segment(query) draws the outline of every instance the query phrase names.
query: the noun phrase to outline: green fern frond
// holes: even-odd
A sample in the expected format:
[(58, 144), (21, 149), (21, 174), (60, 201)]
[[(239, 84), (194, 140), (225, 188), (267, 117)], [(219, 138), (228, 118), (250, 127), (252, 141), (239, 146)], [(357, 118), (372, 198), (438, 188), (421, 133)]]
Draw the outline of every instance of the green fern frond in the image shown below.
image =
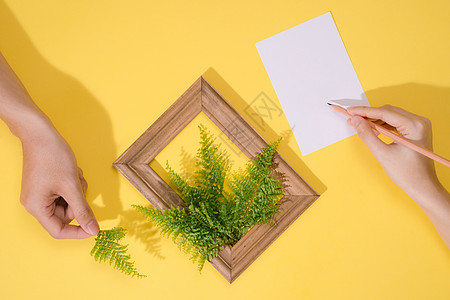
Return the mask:
[(94, 256), (95, 260), (99, 262), (108, 261), (114, 268), (119, 270), (124, 273), (133, 277), (135, 276), (139, 278), (146, 277), (146, 275), (139, 274), (136, 270), (134, 263), (130, 261), (131, 256), (127, 254), (127, 245), (122, 245), (118, 242), (124, 237), (126, 233), (126, 229), (119, 227), (115, 227), (110, 230), (100, 230), (96, 238), (95, 239), (96, 243), (91, 251), (91, 255)]
[(175, 185), (182, 196), (185, 207), (172, 207), (163, 211), (153, 208), (147, 208), (135, 205), (132, 206), (143, 214), (160, 228), (161, 234), (172, 238), (175, 244), (183, 251), (191, 254), (191, 260), (198, 263), (198, 267), (200, 271), (206, 261), (211, 261), (227, 245), (234, 246), (249, 229), (258, 224), (273, 223), (271, 218), (279, 211), (284, 189), (283, 181), (278, 180), (284, 178), (282, 173), (275, 171), (277, 165), (273, 159), (280, 140), (269, 145), (248, 162), (244, 171), (227, 176), (230, 170), (229, 155), (216, 144), (214, 139), (204, 126), (199, 126), (201, 140), (200, 147), (197, 153), (197, 168), (193, 185), (179, 175), (167, 163), (167, 168), (171, 182)]

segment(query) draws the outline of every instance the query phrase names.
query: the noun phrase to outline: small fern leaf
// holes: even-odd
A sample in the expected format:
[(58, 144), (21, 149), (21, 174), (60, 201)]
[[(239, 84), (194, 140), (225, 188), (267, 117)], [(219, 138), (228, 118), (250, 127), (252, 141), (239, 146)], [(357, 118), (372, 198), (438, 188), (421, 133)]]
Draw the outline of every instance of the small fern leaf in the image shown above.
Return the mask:
[(100, 230), (96, 238), (95, 239), (96, 243), (91, 251), (91, 254), (97, 262), (109, 261), (110, 265), (124, 273), (132, 277), (136, 277), (141, 278), (146, 277), (146, 275), (139, 274), (134, 266), (134, 262), (130, 261), (130, 255), (126, 254), (128, 246), (119, 244), (119, 241), (124, 237), (126, 233), (126, 229), (119, 227), (115, 227), (110, 230)]

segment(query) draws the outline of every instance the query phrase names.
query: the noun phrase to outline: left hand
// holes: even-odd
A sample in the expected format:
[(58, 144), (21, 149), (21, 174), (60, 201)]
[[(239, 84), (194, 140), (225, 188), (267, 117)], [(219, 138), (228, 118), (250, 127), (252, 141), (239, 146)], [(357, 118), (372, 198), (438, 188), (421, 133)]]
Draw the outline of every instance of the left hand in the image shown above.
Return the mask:
[[(33, 215), (49, 233), (52, 237), (60, 239), (65, 238), (80, 239), (89, 237), (98, 233), (99, 226), (91, 209), (87, 203), (84, 194), (87, 188), (87, 183), (78, 167), (73, 151), (67, 143), (53, 127), (48, 130), (40, 130), (37, 137), (29, 139), (22, 139), (23, 151), (23, 170), (22, 181), (21, 202), (29, 213)], [(80, 226), (68, 224), (75, 218)]]

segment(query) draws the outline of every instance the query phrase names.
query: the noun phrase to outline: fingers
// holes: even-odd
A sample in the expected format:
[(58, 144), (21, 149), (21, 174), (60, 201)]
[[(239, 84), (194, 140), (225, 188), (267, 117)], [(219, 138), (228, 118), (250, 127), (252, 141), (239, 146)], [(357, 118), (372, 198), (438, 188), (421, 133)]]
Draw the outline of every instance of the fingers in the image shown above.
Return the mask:
[(82, 186), (83, 194), (85, 194), (88, 187), (87, 181), (85, 179), (83, 175), (83, 172), (81, 168), (78, 168), (78, 175), (80, 182)]
[(73, 214), (68, 206), (67, 202), (61, 197), (59, 197), (55, 202), (55, 206), (54, 213), (52, 213), (58, 217), (58, 218), (62, 220), (62, 222), (67, 224), (71, 222), (74, 218)]
[(44, 221), (40, 221), (41, 225), (46, 229), (53, 238), (60, 239), (82, 239), (86, 238), (91, 237), (91, 234), (87, 233), (82, 227), (65, 223), (59, 218), (54, 214)]
[(390, 125), (397, 128), (403, 126), (412, 127), (412, 118), (403, 114), (398, 111), (392, 109), (392, 106), (384, 106), (382, 107), (351, 107), (347, 109), (348, 113), (352, 115), (357, 115), (370, 118), (376, 119), (380, 119), (384, 121)]
[(352, 115), (357, 115), (370, 118), (380, 119), (392, 126), (405, 137), (420, 143), (420, 145), (429, 148), (431, 145), (431, 123), (427, 118), (416, 115), (406, 111), (400, 108), (388, 105), (385, 105), (381, 107), (351, 107), (347, 109), (348, 113)]
[(56, 203), (61, 202), (60, 197), (45, 205), (45, 201), (39, 201), (36, 199), (30, 199), (30, 202), (35, 203), (42, 203), (39, 205), (25, 206), (28, 212), (36, 218), (42, 226), (53, 238), (60, 239), (82, 239), (92, 236), (87, 233), (79, 226), (67, 224), (73, 219), (69, 217), (68, 209), (70, 208)]
[(65, 192), (63, 196), (65, 200), (68, 204), (74, 217), (80, 225), (83, 230), (87, 233), (91, 235), (97, 235), (99, 230), (99, 226), (93, 212), (92, 211), (85, 198), (82, 189), (81, 184), (79, 183), (66, 188)]
[(377, 135), (369, 125), (363, 118), (358, 116), (355, 116), (350, 119), (351, 124), (356, 130), (360, 138), (367, 146), (376, 157), (383, 152), (387, 150), (388, 145), (387, 145), (378, 138)]
[(424, 117), (414, 114), (403, 109), (399, 107), (388, 105), (384, 105), (384, 107), (389, 108), (389, 109), (397, 112), (404, 115), (404, 116), (408, 117), (412, 119), (419, 119), (424, 118)]
[[(78, 190), (67, 192), (64, 197), (59, 197), (47, 203), (45, 200), (29, 199), (28, 203), (34, 203), (34, 205), (24, 205), (27, 211), (31, 213), (51, 236), (57, 239), (83, 239), (98, 234), (99, 227), (93, 213), (81, 192), (81, 185)], [(81, 226), (72, 225), (68, 224), (75, 218)], [(71, 199), (68, 201), (65, 199)]]

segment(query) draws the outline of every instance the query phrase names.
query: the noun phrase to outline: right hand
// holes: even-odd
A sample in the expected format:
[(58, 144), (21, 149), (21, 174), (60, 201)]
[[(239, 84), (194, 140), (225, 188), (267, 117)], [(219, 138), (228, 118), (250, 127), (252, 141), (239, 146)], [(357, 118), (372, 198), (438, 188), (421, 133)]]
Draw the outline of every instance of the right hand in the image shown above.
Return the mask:
[(360, 138), (367, 146), (373, 154), (389, 177), (413, 199), (417, 198), (431, 189), (435, 189), (440, 184), (435, 173), (434, 162), (430, 159), (405, 146), (394, 142), (390, 144), (386, 144), (377, 137), (377, 133), (371, 128), (366, 120), (361, 117), (365, 117), (382, 120), (393, 127), (406, 138), (410, 140), (414, 143), (426, 149), (432, 150), (432, 140), (431, 123), (427, 118), (416, 115), (394, 106), (386, 105), (381, 107), (351, 107), (347, 109), (348, 113), (354, 116), (347, 122), (355, 128)]

